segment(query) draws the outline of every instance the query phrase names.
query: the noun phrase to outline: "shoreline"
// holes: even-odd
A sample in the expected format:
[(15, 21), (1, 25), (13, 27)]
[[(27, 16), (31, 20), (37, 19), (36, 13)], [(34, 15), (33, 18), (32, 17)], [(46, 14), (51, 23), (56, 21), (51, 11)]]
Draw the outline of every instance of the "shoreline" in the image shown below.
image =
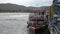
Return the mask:
[(32, 13), (30, 12), (0, 12), (1, 13)]

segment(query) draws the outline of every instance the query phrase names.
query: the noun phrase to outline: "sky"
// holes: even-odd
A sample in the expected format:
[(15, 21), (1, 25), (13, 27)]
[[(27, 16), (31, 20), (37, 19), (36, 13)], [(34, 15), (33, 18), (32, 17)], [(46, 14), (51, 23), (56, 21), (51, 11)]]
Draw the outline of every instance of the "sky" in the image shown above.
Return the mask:
[(50, 6), (51, 5), (53, 0), (0, 0), (0, 3), (9, 3), (21, 5), (28, 6), (40, 7), (41, 6)]

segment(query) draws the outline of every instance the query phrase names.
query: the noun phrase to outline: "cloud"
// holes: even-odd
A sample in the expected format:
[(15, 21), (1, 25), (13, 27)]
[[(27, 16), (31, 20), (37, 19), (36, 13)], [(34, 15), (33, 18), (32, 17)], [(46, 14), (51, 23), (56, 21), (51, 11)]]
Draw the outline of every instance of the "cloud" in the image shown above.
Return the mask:
[(31, 6), (39, 7), (40, 6), (47, 6), (51, 5), (53, 0), (0, 0), (0, 3), (11, 3), (20, 5)]

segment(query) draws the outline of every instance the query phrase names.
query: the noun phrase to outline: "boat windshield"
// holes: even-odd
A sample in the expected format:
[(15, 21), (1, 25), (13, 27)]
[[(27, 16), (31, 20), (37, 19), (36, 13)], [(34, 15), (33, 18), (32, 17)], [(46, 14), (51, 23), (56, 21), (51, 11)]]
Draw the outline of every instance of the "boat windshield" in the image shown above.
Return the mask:
[(38, 20), (35, 21), (34, 19), (33, 21), (30, 22), (33, 23), (43, 24), (44, 21)]
[(39, 16), (41, 14), (38, 12), (33, 14), (36, 16)]

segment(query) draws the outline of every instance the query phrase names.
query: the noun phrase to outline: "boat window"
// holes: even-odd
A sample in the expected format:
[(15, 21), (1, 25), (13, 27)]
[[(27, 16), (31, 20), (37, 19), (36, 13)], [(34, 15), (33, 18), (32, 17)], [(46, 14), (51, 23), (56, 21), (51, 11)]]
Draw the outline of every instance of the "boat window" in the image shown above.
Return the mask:
[(37, 23), (40, 24), (44, 22), (44, 20), (36, 20)]
[(34, 14), (36, 15), (40, 15), (40, 13), (38, 12), (36, 13)]
[(44, 21), (38, 21), (38, 24), (43, 24)]
[(44, 15), (44, 12), (42, 12), (42, 15)]

